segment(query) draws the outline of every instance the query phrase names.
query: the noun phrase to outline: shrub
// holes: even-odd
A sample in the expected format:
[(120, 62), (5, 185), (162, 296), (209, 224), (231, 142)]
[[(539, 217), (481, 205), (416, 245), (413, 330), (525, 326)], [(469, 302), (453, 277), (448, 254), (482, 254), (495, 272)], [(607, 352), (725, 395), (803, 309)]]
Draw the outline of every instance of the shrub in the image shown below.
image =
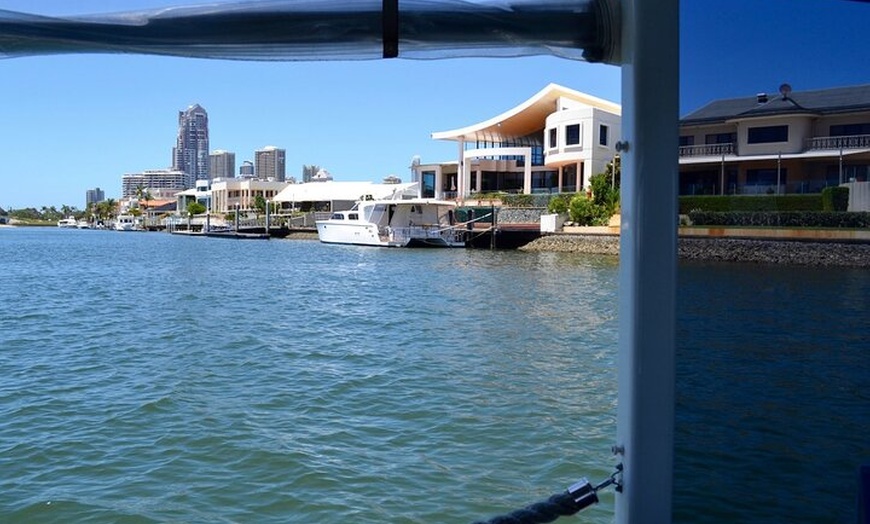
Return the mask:
[(502, 197), (502, 204), (507, 207), (516, 207), (521, 208), (534, 207), (535, 201), (534, 195), (528, 194), (507, 194)]
[(832, 186), (824, 188), (821, 194), (823, 210), (826, 211), (839, 211), (844, 212), (848, 210), (849, 191), (849, 187)]
[(611, 215), (611, 213), (606, 206), (598, 205), (592, 200), (581, 194), (576, 194), (571, 200), (569, 206), (569, 219), (578, 225), (585, 226), (606, 225)]
[(615, 211), (619, 204), (619, 187), (613, 187), (611, 177), (603, 172), (590, 177), (590, 184), (593, 194), (593, 201), (596, 205), (605, 207), (609, 210), (611, 215)]
[(722, 212), (694, 210), (688, 214), (692, 224), (702, 226), (770, 227), (778, 227), (801, 228), (805, 227), (861, 229), (870, 227), (870, 213), (864, 212), (793, 211), (783, 212)]
[(547, 207), (549, 213), (563, 214), (568, 212), (569, 205), (571, 200), (575, 195), (575, 193), (564, 193), (553, 196), (548, 202)]
[(821, 194), (804, 194), (800, 195), (728, 195), (706, 196), (679, 196), (679, 213), (686, 214), (693, 210), (726, 212), (733, 211), (819, 211), (823, 210)]

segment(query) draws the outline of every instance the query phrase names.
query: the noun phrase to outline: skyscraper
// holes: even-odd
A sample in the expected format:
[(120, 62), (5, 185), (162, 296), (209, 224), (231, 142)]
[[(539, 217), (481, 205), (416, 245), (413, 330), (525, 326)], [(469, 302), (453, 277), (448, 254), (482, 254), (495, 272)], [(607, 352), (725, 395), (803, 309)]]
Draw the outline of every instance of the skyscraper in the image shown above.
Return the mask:
[(278, 181), (285, 181), (285, 161), (286, 151), (273, 146), (268, 146), (255, 152), (255, 173), (257, 178), (262, 180), (271, 179)]
[(222, 150), (215, 150), (210, 155), (210, 179), (221, 178), (234, 178), (235, 174), (235, 153)]
[(197, 179), (209, 179), (210, 172), (209, 167), (209, 145), (208, 116), (206, 111), (199, 104), (194, 104), (185, 111), (180, 111), (178, 118), (178, 132), (177, 143), (173, 150), (173, 169), (185, 173), (185, 188), (193, 188)]
[(105, 192), (98, 187), (97, 188), (86, 190), (86, 208), (92, 204), (95, 204), (105, 200)]
[(253, 163), (248, 160), (244, 160), (239, 169), (239, 178), (255, 178), (255, 171)]

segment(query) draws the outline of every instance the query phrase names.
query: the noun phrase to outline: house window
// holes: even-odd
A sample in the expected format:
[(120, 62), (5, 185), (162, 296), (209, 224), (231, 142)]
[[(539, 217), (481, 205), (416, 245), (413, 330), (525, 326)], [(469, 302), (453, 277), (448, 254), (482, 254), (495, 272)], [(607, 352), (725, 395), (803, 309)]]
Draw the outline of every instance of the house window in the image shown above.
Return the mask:
[(866, 135), (870, 135), (870, 123), (861, 123), (857, 124), (830, 125), (830, 136), (847, 136)]
[(705, 135), (705, 144), (709, 145), (712, 144), (727, 144), (736, 143), (736, 133), (715, 133)]
[(767, 143), (784, 142), (788, 141), (788, 125), (781, 125), (777, 126), (756, 127), (748, 129), (748, 143), (751, 144)]
[(608, 146), (608, 126), (602, 124), (599, 128), (599, 144), (603, 146)]
[(565, 138), (566, 145), (576, 145), (580, 143), (580, 124), (574, 124), (566, 126), (566, 140)]
[(679, 146), (693, 146), (694, 144), (694, 136), (688, 135), (690, 136), (680, 136), (679, 139)]
[(557, 130), (556, 128), (552, 128), (550, 129), (549, 130), (549, 137), (548, 144), (549, 148), (556, 148), (557, 146)]

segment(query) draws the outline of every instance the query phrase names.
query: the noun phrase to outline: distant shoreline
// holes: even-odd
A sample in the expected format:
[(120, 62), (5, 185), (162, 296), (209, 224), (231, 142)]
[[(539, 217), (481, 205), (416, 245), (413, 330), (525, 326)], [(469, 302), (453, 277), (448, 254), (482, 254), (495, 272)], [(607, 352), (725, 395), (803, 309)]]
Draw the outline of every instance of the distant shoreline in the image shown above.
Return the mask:
[[(679, 238), (678, 243), (679, 259), (751, 263), (870, 268), (870, 244), (828, 241), (763, 240), (710, 238)], [(518, 249), (527, 252), (552, 252), (594, 254), (619, 256), (619, 235), (608, 235), (556, 234), (541, 237)]]

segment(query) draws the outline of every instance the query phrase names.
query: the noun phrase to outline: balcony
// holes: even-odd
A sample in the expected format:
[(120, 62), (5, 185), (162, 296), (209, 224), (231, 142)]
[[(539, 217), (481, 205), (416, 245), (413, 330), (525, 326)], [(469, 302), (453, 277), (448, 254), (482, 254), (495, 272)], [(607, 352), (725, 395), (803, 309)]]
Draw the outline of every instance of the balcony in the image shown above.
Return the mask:
[(808, 139), (806, 145), (807, 150), (827, 150), (850, 149), (870, 148), (870, 135), (851, 135), (847, 136), (821, 137), (816, 137)]
[(680, 146), (679, 151), (679, 157), (694, 157), (713, 156), (734, 155), (736, 149), (734, 143), (723, 143), (719, 144), (708, 144), (700, 145)]

